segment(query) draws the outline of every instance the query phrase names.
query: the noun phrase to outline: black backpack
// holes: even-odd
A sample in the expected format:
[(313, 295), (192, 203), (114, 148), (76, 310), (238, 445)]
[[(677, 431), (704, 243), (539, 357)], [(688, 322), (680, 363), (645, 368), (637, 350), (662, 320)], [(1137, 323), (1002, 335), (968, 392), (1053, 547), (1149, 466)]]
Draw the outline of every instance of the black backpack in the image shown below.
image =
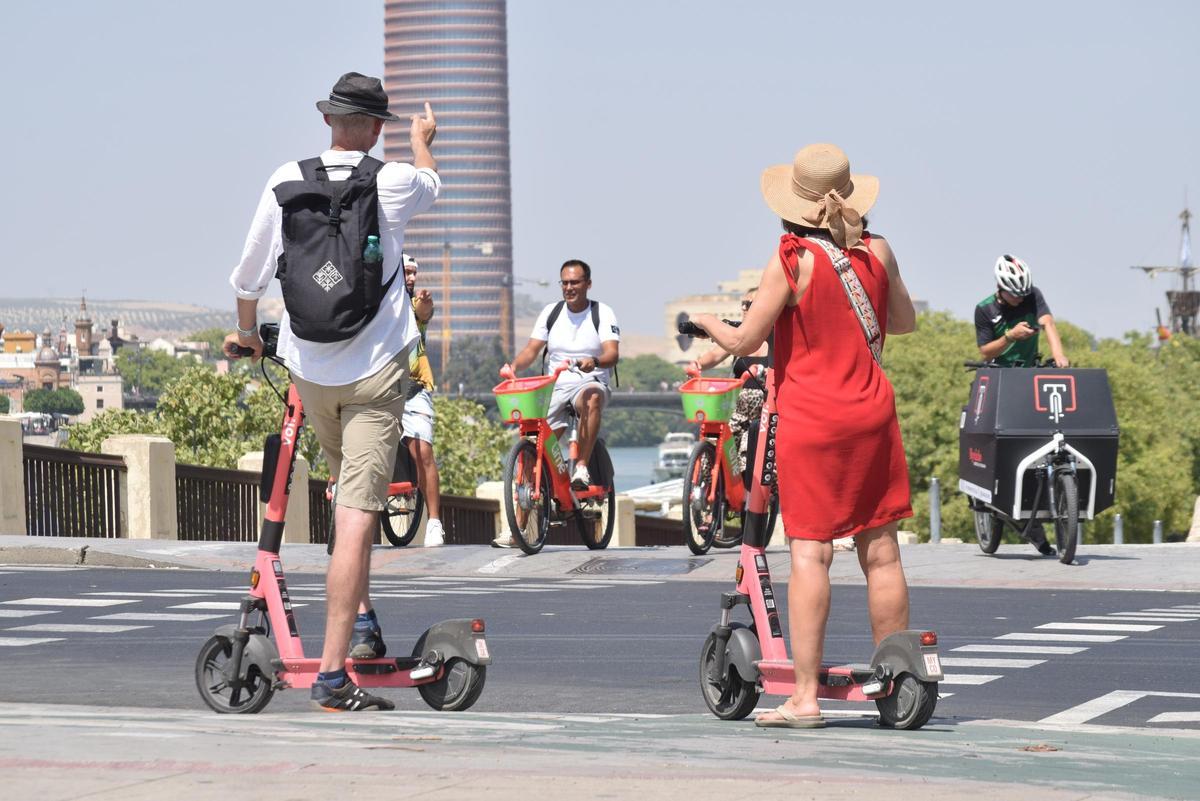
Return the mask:
[[(558, 301), (546, 319), (547, 337), (565, 306), (565, 301)], [(599, 312), (599, 303), (592, 299), (589, 303), (591, 320), (596, 331), (600, 333)], [(542, 372), (545, 373), (545, 364), (548, 351), (548, 342), (542, 353)], [(619, 377), (615, 363), (612, 369), (615, 386), (619, 386)]]
[(299, 161), (302, 180), (282, 182), (273, 189), (282, 211), (283, 252), (279, 257), (276, 274), (281, 283), (285, 305), (296, 337), (315, 342), (335, 342), (353, 338), (374, 316), (400, 269), (385, 284), (382, 279), (383, 261), (364, 263), (363, 256), (368, 236), (379, 234), (376, 176), (383, 163), (366, 155), (344, 181), (331, 181), (320, 157)]

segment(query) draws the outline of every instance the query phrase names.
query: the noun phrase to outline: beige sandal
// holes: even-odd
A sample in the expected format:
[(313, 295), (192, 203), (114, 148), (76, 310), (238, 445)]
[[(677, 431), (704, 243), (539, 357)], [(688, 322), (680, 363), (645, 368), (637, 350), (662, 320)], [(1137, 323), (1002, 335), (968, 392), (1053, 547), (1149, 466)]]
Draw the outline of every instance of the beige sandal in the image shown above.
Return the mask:
[(796, 715), (784, 705), (782, 705), (772, 710), (779, 715), (779, 719), (765, 719), (761, 717), (755, 719), (755, 726), (766, 728), (783, 728), (810, 729), (825, 728), (826, 722), (822, 715)]

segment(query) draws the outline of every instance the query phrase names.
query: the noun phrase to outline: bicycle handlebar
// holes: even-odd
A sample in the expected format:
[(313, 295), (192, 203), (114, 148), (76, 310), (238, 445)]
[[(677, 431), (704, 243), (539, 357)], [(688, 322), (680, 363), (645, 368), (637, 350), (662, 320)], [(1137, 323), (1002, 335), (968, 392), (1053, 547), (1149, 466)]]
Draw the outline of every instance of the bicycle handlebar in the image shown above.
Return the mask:
[[(679, 334), (696, 338), (710, 338), (707, 332), (689, 320), (685, 320), (677, 323), (677, 329)], [(735, 328), (740, 327), (742, 321), (721, 320), (725, 324)]]

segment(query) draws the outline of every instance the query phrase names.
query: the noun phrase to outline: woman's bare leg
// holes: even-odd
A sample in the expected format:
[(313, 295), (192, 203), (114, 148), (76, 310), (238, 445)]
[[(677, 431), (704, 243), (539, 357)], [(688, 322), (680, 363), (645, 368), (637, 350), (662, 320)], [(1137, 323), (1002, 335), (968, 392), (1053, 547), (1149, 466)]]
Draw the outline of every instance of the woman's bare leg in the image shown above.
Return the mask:
[(865, 530), (855, 535), (856, 547), (861, 567), (867, 582), (868, 594), (868, 607), (874, 640), (877, 646), (887, 635), (909, 628), (909, 599), (907, 585), (902, 566), (896, 533), (898, 524), (891, 523), (886, 525)]
[[(820, 715), (817, 693), (819, 687), (818, 676), (823, 654), (823, 644), (830, 605), (830, 588), (828, 572), (832, 559), (832, 543), (795, 539), (790, 539), (791, 573), (788, 590), (788, 622), (795, 673), (795, 690), (785, 705), (796, 716)], [(773, 711), (761, 715), (760, 719), (778, 719), (779, 715)]]

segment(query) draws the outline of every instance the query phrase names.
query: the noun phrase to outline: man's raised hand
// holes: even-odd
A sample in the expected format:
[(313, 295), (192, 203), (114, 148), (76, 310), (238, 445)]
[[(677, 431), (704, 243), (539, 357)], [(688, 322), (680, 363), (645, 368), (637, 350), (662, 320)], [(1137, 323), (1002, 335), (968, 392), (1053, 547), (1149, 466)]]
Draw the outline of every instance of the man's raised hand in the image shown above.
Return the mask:
[(425, 102), (425, 115), (417, 114), (412, 115), (411, 120), (410, 138), (414, 142), (420, 141), (427, 147), (431, 145), (436, 135), (436, 120), (429, 102)]

